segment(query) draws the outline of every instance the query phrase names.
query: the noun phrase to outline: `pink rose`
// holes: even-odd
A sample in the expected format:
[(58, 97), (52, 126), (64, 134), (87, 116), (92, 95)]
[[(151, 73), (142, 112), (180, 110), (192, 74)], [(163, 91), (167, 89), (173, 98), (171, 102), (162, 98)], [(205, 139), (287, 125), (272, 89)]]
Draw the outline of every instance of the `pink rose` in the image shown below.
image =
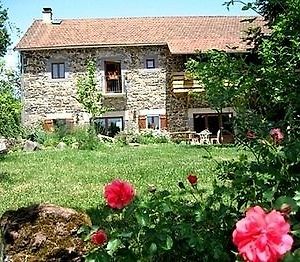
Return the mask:
[(91, 242), (96, 245), (101, 246), (107, 242), (107, 235), (104, 230), (98, 230), (98, 231), (92, 234), (91, 238)]
[(132, 185), (127, 182), (126, 182), (119, 180), (114, 180), (109, 184), (105, 186), (104, 192), (104, 196), (108, 205), (112, 208), (121, 209), (130, 204), (132, 201), (135, 195), (135, 191)]
[(270, 134), (273, 140), (276, 144), (281, 143), (284, 138), (284, 135), (280, 129), (281, 128), (273, 128), (272, 130), (271, 128)]
[(285, 220), (282, 214), (274, 210), (267, 214), (260, 206), (256, 206), (249, 209), (246, 213), (246, 217), (237, 222), (236, 227), (233, 233), (233, 242), (237, 247), (239, 252), (245, 261), (254, 262), (275, 262), (280, 260), (285, 253), (291, 249), (293, 242), (293, 238), (288, 234), (290, 230), (290, 225)]

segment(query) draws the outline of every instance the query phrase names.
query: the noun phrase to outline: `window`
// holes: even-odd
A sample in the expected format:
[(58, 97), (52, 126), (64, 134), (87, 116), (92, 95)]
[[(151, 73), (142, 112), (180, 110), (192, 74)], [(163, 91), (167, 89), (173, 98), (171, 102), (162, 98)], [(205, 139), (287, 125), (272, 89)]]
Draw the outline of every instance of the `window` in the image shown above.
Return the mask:
[(159, 115), (148, 115), (147, 118), (147, 128), (149, 129), (153, 129), (157, 130), (161, 128), (160, 127), (159, 121), (160, 123)]
[(107, 135), (113, 137), (119, 132), (122, 130), (123, 130), (123, 117), (106, 117), (102, 118), (97, 118), (95, 121), (97, 133), (104, 134), (102, 135)]
[(65, 63), (52, 63), (51, 66), (51, 73), (52, 79), (61, 79), (65, 78)]
[(55, 130), (59, 130), (62, 132), (66, 132), (74, 127), (74, 119), (70, 118), (64, 119), (66, 118), (63, 118), (59, 119), (45, 119), (43, 123), (43, 128), (47, 131), (51, 131), (51, 132)]
[(147, 70), (148, 69), (152, 69), (155, 68), (155, 59), (146, 59), (146, 63), (145, 61), (146, 65)]
[(105, 69), (106, 89), (106, 93), (122, 93), (122, 87), (121, 68), (121, 63), (119, 62), (105, 62)]

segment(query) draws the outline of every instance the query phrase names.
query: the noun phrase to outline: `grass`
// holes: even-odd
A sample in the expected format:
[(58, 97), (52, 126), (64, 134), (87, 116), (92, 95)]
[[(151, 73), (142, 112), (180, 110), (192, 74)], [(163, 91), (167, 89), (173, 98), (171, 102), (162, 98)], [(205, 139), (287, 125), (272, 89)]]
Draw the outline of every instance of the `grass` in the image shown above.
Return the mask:
[(213, 171), (216, 160), (236, 158), (239, 154), (236, 148), (209, 147), (213, 160), (204, 148), (199, 147), (169, 144), (159, 144), (135, 147), (105, 146), (100, 151), (71, 150), (71, 149), (61, 151), (55, 150), (47, 150), (30, 153), (16, 152), (10, 154), (0, 161), (0, 215), (8, 209), (14, 209), (34, 203), (51, 203), (73, 208), (84, 211), (103, 203), (103, 185), (116, 178), (130, 181), (135, 187), (139, 195), (145, 195), (150, 184), (155, 185), (158, 190), (179, 190), (177, 186), (178, 181), (186, 181), (186, 177), (189, 172), (197, 173), (199, 183), (202, 188), (210, 189), (214, 178)]

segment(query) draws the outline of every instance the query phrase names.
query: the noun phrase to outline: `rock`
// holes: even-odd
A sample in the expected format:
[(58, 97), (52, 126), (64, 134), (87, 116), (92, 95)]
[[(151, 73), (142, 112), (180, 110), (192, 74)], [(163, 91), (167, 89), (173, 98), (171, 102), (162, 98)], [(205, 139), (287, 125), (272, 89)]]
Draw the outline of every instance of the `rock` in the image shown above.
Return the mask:
[(5, 139), (0, 139), (0, 156), (2, 154), (6, 154), (8, 150), (8, 149), (6, 145)]
[(60, 207), (54, 205), (47, 204), (43, 205), (35, 205), (25, 208), (21, 208), (15, 211), (6, 211), (0, 220), (1, 233), (2, 239), (0, 248), (4, 251), (4, 257), (0, 257), (0, 261), (10, 261), (14, 262), (33, 261), (83, 261), (83, 256), (86, 250), (83, 241), (77, 235), (78, 229), (83, 225), (91, 225), (91, 221), (87, 215), (79, 213), (72, 209)]
[(30, 140), (26, 140), (23, 147), (24, 150), (30, 152), (40, 149), (41, 149), (41, 146), (36, 142), (34, 142)]
[(138, 143), (129, 143), (128, 145), (133, 147), (137, 147), (141, 145)]
[(55, 146), (59, 149), (65, 149), (67, 146), (67, 144), (63, 142), (59, 142), (57, 146)]
[(71, 148), (74, 149), (78, 149), (79, 147), (79, 143), (77, 142), (75, 142), (71, 144)]

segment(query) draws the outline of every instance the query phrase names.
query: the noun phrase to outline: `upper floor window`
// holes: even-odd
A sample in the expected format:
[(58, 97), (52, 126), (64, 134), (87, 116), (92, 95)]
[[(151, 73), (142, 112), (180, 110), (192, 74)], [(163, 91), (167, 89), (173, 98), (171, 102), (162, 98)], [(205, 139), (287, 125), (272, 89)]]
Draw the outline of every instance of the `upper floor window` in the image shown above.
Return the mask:
[(114, 62), (106, 61), (105, 64), (105, 69), (106, 89), (106, 93), (122, 93), (122, 86), (121, 67), (121, 63), (119, 62)]
[(51, 75), (52, 79), (61, 79), (65, 78), (65, 63), (52, 63), (51, 66)]
[(147, 69), (151, 69), (155, 68), (155, 59), (151, 58), (152, 59), (146, 59), (145, 64), (145, 65)]

